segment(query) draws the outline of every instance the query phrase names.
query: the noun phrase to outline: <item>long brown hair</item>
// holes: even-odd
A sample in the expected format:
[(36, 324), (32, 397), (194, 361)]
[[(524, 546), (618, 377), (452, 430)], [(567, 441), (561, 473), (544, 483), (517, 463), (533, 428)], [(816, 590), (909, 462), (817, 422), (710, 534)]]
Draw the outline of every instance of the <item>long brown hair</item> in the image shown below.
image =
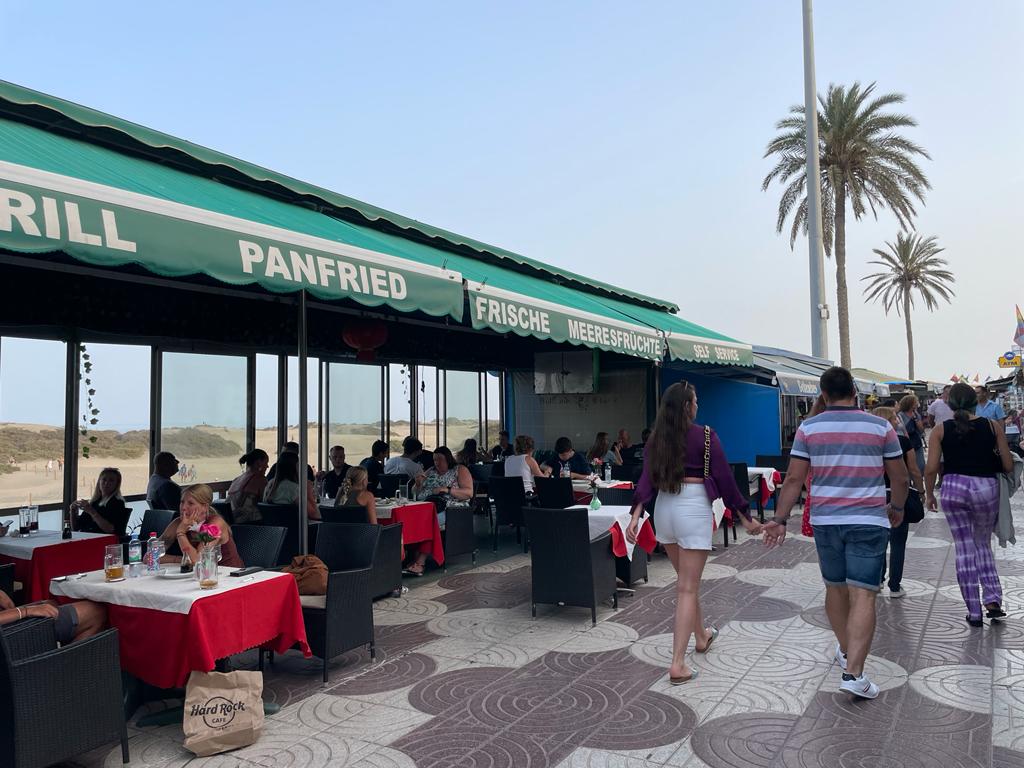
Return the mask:
[(695, 388), (685, 380), (670, 385), (663, 394), (652, 433), (648, 442), (647, 462), (650, 468), (650, 475), (654, 485), (660, 491), (678, 494), (685, 476), (687, 438), (692, 421), (690, 412), (696, 395)]
[(587, 455), (588, 460), (600, 459), (602, 461), (610, 449), (610, 444), (608, 432), (598, 432), (593, 445)]

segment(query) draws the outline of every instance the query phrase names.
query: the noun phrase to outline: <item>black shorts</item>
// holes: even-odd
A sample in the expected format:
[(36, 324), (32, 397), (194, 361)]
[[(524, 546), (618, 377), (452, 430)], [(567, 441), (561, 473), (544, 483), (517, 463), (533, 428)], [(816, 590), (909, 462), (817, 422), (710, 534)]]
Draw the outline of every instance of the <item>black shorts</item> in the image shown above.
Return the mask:
[(67, 604), (59, 607), (59, 611), (55, 621), (55, 632), (57, 641), (62, 644), (70, 643), (74, 639), (79, 621), (77, 611), (73, 604)]

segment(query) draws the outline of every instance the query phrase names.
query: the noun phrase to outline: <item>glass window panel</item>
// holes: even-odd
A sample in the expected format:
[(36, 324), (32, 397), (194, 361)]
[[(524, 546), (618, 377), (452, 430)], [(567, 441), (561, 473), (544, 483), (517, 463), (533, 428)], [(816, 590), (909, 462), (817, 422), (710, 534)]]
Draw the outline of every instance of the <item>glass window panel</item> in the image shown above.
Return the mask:
[(86, 343), (82, 355), (82, 376), (79, 393), (80, 411), (79, 424), (83, 425), (82, 416), (97, 419), (96, 425), (88, 425), (88, 434), (80, 435), (80, 451), (78, 473), (79, 496), (88, 497), (93, 493), (99, 472), (106, 467), (117, 467), (122, 475), (122, 493), (126, 495), (145, 493), (149, 474), (149, 448), (150, 374), (151, 352), (150, 347)]
[(419, 366), (417, 373), (418, 381), (417, 404), (418, 421), (417, 426), (417, 436), (425, 446), (435, 447), (439, 444), (438, 433), (438, 390), (437, 369), (432, 366)]
[(183, 353), (164, 353), (162, 363), (163, 382), (162, 403), (161, 449), (173, 452), (181, 465), (180, 473), (172, 479), (180, 483), (229, 481), (239, 473), (238, 458), (245, 452), (246, 436), (246, 357)]
[[(307, 441), (308, 463), (316, 469), (318, 462), (318, 453), (317, 448), (319, 436), (317, 409), (318, 397), (317, 358), (308, 357), (307, 362), (307, 426), (305, 438)], [(288, 360), (288, 441), (301, 442), (299, 420), (298, 357), (292, 356)]]
[(0, 508), (16, 507), (27, 503), (31, 494), (32, 503), (43, 504), (62, 501), (64, 460), (64, 418), (66, 347), (63, 342), (7, 337), (0, 340)]
[(255, 446), (267, 452), (273, 462), (279, 450), (277, 431), (277, 414), (278, 382), (277, 378), (278, 356), (269, 354), (256, 354), (255, 436)]
[(401, 442), (412, 434), (411, 423), (411, 370), (409, 366), (398, 364), (390, 364), (388, 368), (389, 372), (389, 419), (388, 440), (392, 453), (401, 454)]
[(383, 407), (381, 395), (382, 379), (382, 368), (375, 365), (363, 365), (343, 363), (330, 363), (329, 368), (330, 385), (328, 434), (330, 445), (340, 444), (345, 447), (348, 463), (356, 463), (369, 456), (372, 443), (381, 438), (383, 415)]
[(446, 444), (453, 453), (460, 451), (466, 439), (473, 438), (479, 440), (481, 410), (479, 376), (477, 372), (454, 371), (448, 370), (445, 376), (445, 436)]
[(487, 449), (496, 446), (498, 442), (498, 433), (502, 429), (503, 417), (503, 403), (501, 399), (501, 372), (489, 372), (484, 376), (485, 384), (486, 406), (486, 420), (485, 424)]

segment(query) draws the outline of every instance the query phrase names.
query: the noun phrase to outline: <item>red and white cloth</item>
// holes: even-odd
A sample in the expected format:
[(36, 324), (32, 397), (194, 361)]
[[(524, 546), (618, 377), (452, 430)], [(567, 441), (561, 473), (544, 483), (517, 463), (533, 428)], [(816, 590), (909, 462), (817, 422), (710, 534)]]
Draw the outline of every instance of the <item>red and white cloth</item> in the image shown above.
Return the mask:
[(439, 522), (434, 506), (431, 502), (418, 502), (400, 506), (377, 508), (378, 522), (382, 525), (391, 525), (402, 522), (402, 540), (404, 545), (422, 542), (431, 542), (430, 556), (439, 565), (443, 565), (445, 559)]
[[(574, 501), (581, 504), (589, 502), (593, 497), (593, 490), (588, 480), (573, 480), (573, 487)], [(633, 490), (633, 483), (628, 481), (616, 481), (606, 482), (602, 480), (597, 480), (595, 486), (599, 489), (607, 489), (612, 488)]]
[(649, 553), (653, 551), (657, 543), (653, 529), (649, 524), (650, 516), (645, 512), (641, 515), (636, 544), (629, 542), (625, 535), (631, 519), (631, 507), (619, 505), (602, 505), (597, 511), (582, 506), (574, 508), (587, 508), (591, 541), (607, 531), (611, 532), (613, 554), (631, 559), (636, 545)]
[(267, 572), (239, 578), (226, 577), (228, 569), (221, 569), (222, 580), (215, 590), (200, 590), (195, 579), (167, 579), (151, 576), (107, 584), (101, 572), (87, 574), (84, 578), (52, 583), (53, 594), (69, 598), (84, 598), (107, 604), (109, 624), (119, 630), (121, 667), (142, 681), (160, 688), (183, 687), (192, 671), (212, 671), (217, 660), (256, 647), (264, 647), (282, 653), (297, 645), (306, 657), (310, 656), (296, 583), (290, 574)]
[(15, 580), (22, 582), (25, 602), (33, 602), (47, 599), (50, 595), (49, 588), (52, 578), (94, 570), (103, 566), (105, 547), (110, 544), (118, 544), (118, 538), (112, 535), (81, 532), (74, 532), (71, 540), (63, 540), (59, 531), (40, 531), (28, 537), (0, 537), (0, 564), (12, 563), (15, 567)]

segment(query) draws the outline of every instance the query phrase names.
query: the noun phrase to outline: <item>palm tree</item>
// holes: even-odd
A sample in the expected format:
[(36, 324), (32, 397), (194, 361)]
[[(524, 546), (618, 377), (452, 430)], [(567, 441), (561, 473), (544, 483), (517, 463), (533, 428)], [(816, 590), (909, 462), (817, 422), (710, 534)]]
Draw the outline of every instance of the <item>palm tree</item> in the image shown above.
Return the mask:
[[(894, 214), (905, 232), (916, 214), (915, 201), (923, 201), (929, 182), (915, 161), (918, 156), (930, 159), (926, 151), (898, 133), (900, 129), (916, 126), (916, 121), (908, 115), (887, 111), (890, 106), (904, 103), (905, 97), (897, 92), (874, 96), (875, 83), (864, 88), (857, 81), (850, 87), (830, 85), (825, 96), (819, 95), (818, 125), (819, 129), (823, 239), (826, 253), (835, 253), (841, 365), (851, 367), (848, 293), (846, 275), (846, 223), (847, 201), (851, 204), (854, 217), (859, 220), (869, 210), (877, 219), (879, 210), (890, 209)], [(763, 180), (762, 190), (766, 190), (774, 180), (785, 186), (778, 208), (777, 232), (781, 233), (788, 217), (793, 213), (790, 240), (792, 249), (799, 232), (807, 230), (805, 123), (803, 106), (793, 106), (790, 115), (775, 124), (779, 134), (769, 143), (764, 156), (778, 155), (778, 162)]]
[(914, 305), (914, 292), (918, 294), (929, 311), (934, 311), (938, 306), (938, 298), (950, 301), (954, 294), (951, 285), (956, 281), (953, 275), (947, 268), (947, 261), (938, 256), (944, 249), (940, 248), (935, 237), (922, 238), (918, 233), (897, 233), (896, 243), (886, 242), (887, 250), (872, 249), (881, 258), (868, 263), (883, 267), (883, 271), (866, 276), (861, 280), (870, 281), (864, 292), (868, 302), (881, 299), (886, 315), (894, 307), (905, 319), (908, 353), (908, 378), (915, 381), (915, 366), (911, 310)]

